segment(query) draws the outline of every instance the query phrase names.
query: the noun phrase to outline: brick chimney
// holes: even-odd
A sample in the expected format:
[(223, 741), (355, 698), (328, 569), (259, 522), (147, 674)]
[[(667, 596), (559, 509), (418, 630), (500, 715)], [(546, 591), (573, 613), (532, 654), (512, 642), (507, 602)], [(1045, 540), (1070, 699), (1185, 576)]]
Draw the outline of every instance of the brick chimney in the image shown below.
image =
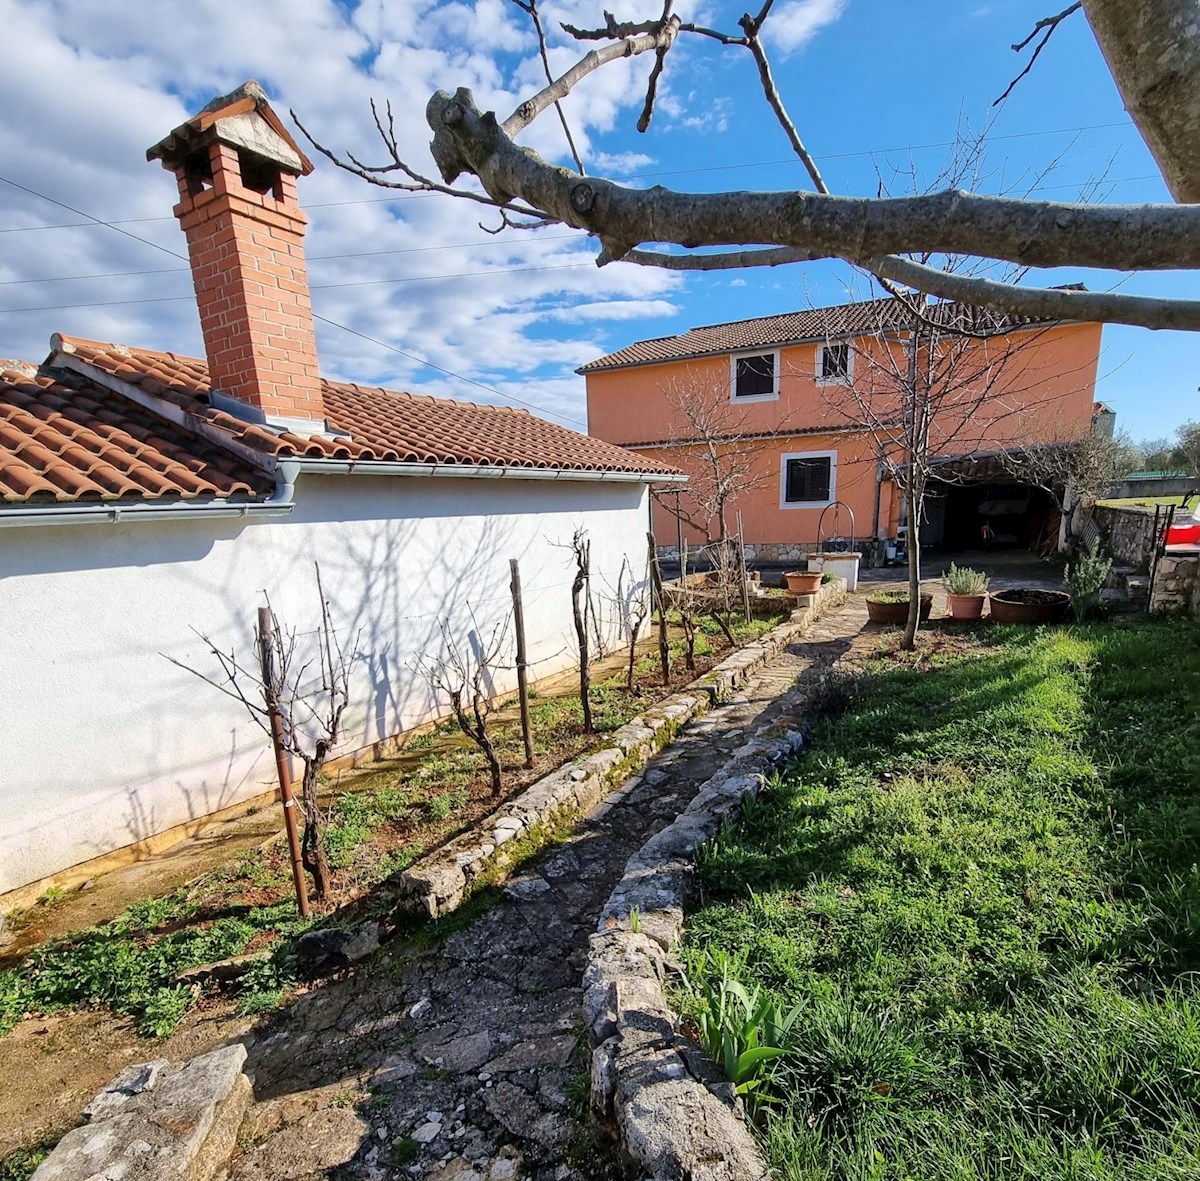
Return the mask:
[(307, 220), (297, 201), (296, 177), (310, 173), (313, 167), (269, 105), (260, 85), (251, 80), (230, 94), (214, 99), (197, 115), (146, 152), (177, 177), (180, 199), (174, 210), (186, 235), (214, 401), (240, 416), (304, 435), (326, 430), (303, 240)]

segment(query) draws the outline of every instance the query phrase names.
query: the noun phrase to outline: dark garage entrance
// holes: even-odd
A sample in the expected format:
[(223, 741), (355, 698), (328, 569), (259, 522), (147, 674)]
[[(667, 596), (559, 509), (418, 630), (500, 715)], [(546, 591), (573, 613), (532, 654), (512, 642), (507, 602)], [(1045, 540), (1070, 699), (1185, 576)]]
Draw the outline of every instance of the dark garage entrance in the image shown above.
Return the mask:
[(922, 544), (950, 554), (969, 550), (1027, 550), (1048, 556), (1056, 550), (1061, 515), (1054, 500), (1045, 490), (1018, 483), (995, 457), (944, 460), (934, 467), (927, 493), (926, 519), (922, 529)]

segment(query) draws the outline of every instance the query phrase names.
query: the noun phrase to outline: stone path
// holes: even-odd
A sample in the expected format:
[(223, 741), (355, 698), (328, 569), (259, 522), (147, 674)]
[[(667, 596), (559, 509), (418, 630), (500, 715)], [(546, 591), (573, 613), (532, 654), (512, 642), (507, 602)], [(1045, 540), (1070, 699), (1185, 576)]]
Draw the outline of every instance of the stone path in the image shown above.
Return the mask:
[[(511, 1181), (521, 1175), (544, 1181), (603, 1175), (614, 1167), (606, 1150), (590, 1142), (586, 1126), (575, 1117), (587, 1101), (590, 1058), (582, 1025), (580, 984), (589, 933), (631, 853), (675, 817), (724, 757), (780, 710), (778, 696), (843, 653), (866, 620), (864, 597), (854, 594), (769, 665), (738, 696), (689, 726), (673, 744), (579, 824), (572, 837), (508, 883), (503, 901), (434, 947), (383, 954), (354, 976), (315, 991), (294, 1004), (250, 1045), (249, 1062), (258, 1102), (248, 1124), (255, 1146), (232, 1177), (236, 1181), (270, 1175), (295, 1179), (330, 1175), (361, 1181), (430, 1176), (436, 1181)], [(353, 1098), (365, 1090), (371, 1098), (352, 1111)]]

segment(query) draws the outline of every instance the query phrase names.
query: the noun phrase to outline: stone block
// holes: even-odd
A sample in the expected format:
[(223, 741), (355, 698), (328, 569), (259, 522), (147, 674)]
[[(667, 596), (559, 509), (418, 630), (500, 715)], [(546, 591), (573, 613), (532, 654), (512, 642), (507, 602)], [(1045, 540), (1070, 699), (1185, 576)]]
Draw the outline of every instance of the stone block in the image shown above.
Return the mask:
[(110, 1098), (88, 1108), (98, 1113), (88, 1124), (68, 1132), (33, 1174), (35, 1181), (134, 1181), (210, 1181), (224, 1171), (236, 1145), (238, 1133), (252, 1098), (250, 1083), (242, 1071), (247, 1051), (238, 1043), (177, 1064), (146, 1063), (152, 1082), (140, 1090), (130, 1088), (131, 1071), (123, 1071), (102, 1093)]

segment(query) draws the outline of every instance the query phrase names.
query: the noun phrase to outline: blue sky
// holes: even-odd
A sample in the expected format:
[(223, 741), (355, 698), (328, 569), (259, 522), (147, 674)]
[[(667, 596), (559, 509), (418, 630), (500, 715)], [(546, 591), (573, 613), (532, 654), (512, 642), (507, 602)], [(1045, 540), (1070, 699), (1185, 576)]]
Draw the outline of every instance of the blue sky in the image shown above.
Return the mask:
[[(312, 0), (167, 0), (145, 8), (116, 0), (0, 0), (0, 25), (21, 48), (0, 76), (2, 108), (17, 115), (0, 125), (0, 176), (123, 229), (125, 234), (0, 182), (0, 355), (41, 359), (53, 330), (196, 354), (202, 350), (188, 274), (169, 252), (182, 252), (170, 178), (144, 160), (144, 149), (215, 94), (256, 76), (284, 112), (289, 105), (330, 144), (379, 158), (369, 125), (368, 97), (391, 98), (406, 153), (428, 169), (423, 104), (434, 87), (472, 86), (481, 104), (506, 112), (541, 79), (534, 44), (522, 14), (506, 0), (448, 3)], [(595, 269), (588, 239), (557, 229), (493, 239), (479, 228), (479, 208), (428, 195), (395, 200), (322, 162), (300, 191), (311, 220), (308, 242), (316, 312), (344, 327), (317, 325), (326, 374), (475, 400), (520, 402), (575, 425), (584, 417), (578, 364), (636, 340), (706, 324), (842, 300), (855, 280), (848, 268), (832, 262), (773, 271), (682, 276), (624, 266)], [(1129, 122), (1081, 13), (1063, 23), (1033, 70), (998, 112), (989, 105), (1024, 62), (1009, 50), (1046, 11), (1040, 0), (987, 4), (882, 0), (779, 0), (767, 37), (785, 99), (835, 192), (874, 194), (881, 174), (903, 192), (907, 175), (924, 187), (935, 179), (960, 128), (990, 129), (980, 188), (1075, 200), (1087, 182), (1104, 178), (1097, 200), (1134, 202), (1168, 199), (1153, 162)], [(798, 187), (805, 180), (762, 101), (745, 51), (682, 42), (670, 57), (657, 118), (647, 136), (634, 130), (649, 60), (623, 63), (592, 78), (566, 105), (591, 172), (691, 190)], [(1111, 326), (1105, 330), (1099, 393), (1135, 438), (1155, 437), (1200, 414), (1200, 338)], [(1065, 271), (1031, 275), (1030, 282), (1083, 280), (1091, 287), (1200, 298), (1195, 275)], [(601, 6), (589, 0), (542, 0), (547, 22), (597, 23)], [(684, 15), (732, 31), (745, 4), (680, 2)], [(555, 120), (544, 117), (527, 139), (546, 155), (562, 158), (563, 141)], [(561, 68), (574, 54), (564, 35), (554, 35), (553, 60)], [(644, 18), (656, 4), (626, 0), (616, 14)]]

